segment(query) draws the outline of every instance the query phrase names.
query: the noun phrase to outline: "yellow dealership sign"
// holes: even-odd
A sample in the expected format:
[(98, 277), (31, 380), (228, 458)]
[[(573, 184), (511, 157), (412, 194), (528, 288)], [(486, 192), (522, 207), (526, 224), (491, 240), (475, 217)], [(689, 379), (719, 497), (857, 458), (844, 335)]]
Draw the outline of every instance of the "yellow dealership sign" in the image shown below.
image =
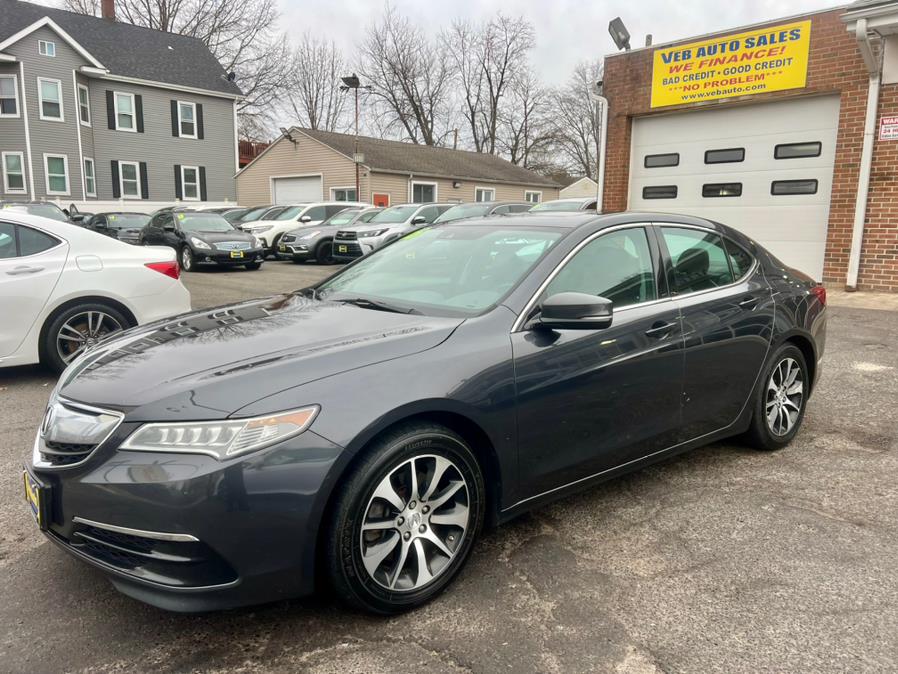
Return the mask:
[(811, 21), (803, 21), (666, 48), (656, 49), (654, 53), (651, 106), (655, 108), (805, 87), (806, 83)]

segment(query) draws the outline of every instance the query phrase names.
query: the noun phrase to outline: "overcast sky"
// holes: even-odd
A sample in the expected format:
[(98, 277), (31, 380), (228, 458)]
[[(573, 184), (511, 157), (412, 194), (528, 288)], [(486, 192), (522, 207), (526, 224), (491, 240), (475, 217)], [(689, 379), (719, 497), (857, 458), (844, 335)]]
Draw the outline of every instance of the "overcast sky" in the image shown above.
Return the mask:
[[(594, 59), (616, 50), (607, 30), (609, 20), (620, 15), (631, 34), (631, 46), (643, 46), (646, 33), (652, 33), (655, 43), (663, 42), (843, 4), (832, 0), (692, 0), (677, 2), (659, 0), (394, 0), (394, 5), (418, 24), (436, 32), (456, 18), (483, 19), (500, 10), (511, 15), (523, 15), (535, 26), (536, 34), (533, 63), (548, 85), (563, 81), (579, 61)], [(332, 37), (349, 55), (363, 36), (365, 28), (382, 13), (383, 4), (377, 0), (280, 0), (283, 28), (298, 35), (308, 28), (320, 35)]]

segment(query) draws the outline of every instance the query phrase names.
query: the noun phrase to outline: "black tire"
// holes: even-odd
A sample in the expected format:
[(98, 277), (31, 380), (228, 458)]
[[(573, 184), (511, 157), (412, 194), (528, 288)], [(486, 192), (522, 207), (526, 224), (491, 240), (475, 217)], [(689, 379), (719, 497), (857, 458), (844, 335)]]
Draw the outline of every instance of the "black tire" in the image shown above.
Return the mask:
[[(40, 348), (41, 360), (43, 364), (57, 373), (61, 373), (69, 365), (59, 350), (68, 348), (72, 349), (76, 348), (75, 343), (68, 339), (59, 340), (60, 333), (70, 321), (77, 324), (79, 316), (88, 312), (98, 312), (108, 317), (99, 324), (97, 335), (89, 339), (85, 331), (85, 340), (91, 346), (94, 340), (101, 338), (119, 329), (127, 329), (134, 324), (118, 309), (109, 304), (96, 301), (89, 301), (69, 307), (52, 318), (43, 332)], [(64, 337), (74, 334), (67, 328)], [(65, 346), (57, 347), (60, 340)], [(83, 323), (87, 328), (87, 319)]]
[(315, 258), (317, 263), (323, 265), (330, 265), (335, 264), (336, 261), (333, 256), (333, 244), (332, 240), (324, 240), (318, 244), (315, 250)]
[(192, 249), (188, 245), (184, 245), (178, 252), (178, 260), (181, 270), (185, 272), (190, 272), (194, 271), (196, 265)]
[(272, 257), (276, 260), (278, 259), (278, 246), (283, 234), (279, 234), (273, 239), (271, 247), (268, 251), (265, 252), (265, 258)]
[[(803, 352), (791, 343), (785, 343), (776, 349), (769, 358), (757, 386), (751, 423), (746, 436), (750, 445), (757, 449), (769, 451), (781, 449), (789, 444), (800, 430), (805, 413), (810, 384), (809, 374)], [(789, 387), (782, 388), (775, 386), (776, 377), (782, 375), (789, 363), (794, 363), (798, 370), (795, 382), (800, 380), (802, 384), (800, 398), (795, 394), (787, 395)], [(770, 422), (767, 409), (773, 410), (774, 421)], [(788, 420), (777, 412), (779, 407), (788, 415)], [(793, 415), (796, 404), (798, 408), (797, 413)], [(791, 386), (793, 391), (795, 387), (794, 381)]]
[(244, 266), (246, 270), (251, 271), (255, 271), (261, 268), (262, 264), (262, 262), (252, 262), (250, 263), (246, 263)]
[[(419, 607), (435, 597), (451, 583), (466, 561), (483, 522), (485, 503), (485, 491), (482, 473), (476, 458), (463, 439), (447, 428), (429, 423), (412, 423), (398, 427), (378, 439), (367, 449), (364, 457), (347, 476), (332, 508), (324, 549), (331, 584), (338, 596), (353, 607), (381, 615), (392, 615)], [(362, 556), (362, 525), (374, 506), (393, 510), (384, 500), (376, 505), (374, 493), (378, 486), (409, 464), (425, 471), (432, 465), (434, 471), (420, 473), (418, 501), (394, 491), (406, 505), (395, 513), (409, 515), (404, 530), (392, 525), (405, 518), (391, 520), (389, 530), (368, 532), (376, 538), (369, 545), (376, 546), (382, 540), (390, 543), (395, 535), (397, 546), (380, 564), (395, 564), (395, 579), (410, 562), (416, 570), (412, 588), (389, 589), (366, 569)], [(456, 512), (467, 507), (467, 527), (444, 526), (429, 518)], [(428, 564), (427, 575), (433, 577), (417, 587), (421, 578), (417, 563), (419, 549), (427, 549), (440, 566)], [(452, 464), (438, 479), (437, 492), (427, 496), (435, 472), (437, 456)], [(462, 488), (455, 487), (453, 499), (463, 497), (463, 504), (453, 503), (451, 511), (439, 512), (447, 503), (437, 504), (459, 482), (465, 483)], [(451, 545), (457, 539), (451, 558), (439, 552), (428, 540), (438, 535), (443, 544)], [(410, 551), (405, 563), (397, 563), (403, 547)], [(428, 503), (436, 504), (428, 516)], [(421, 512), (427, 517), (422, 525)], [(419, 536), (412, 530), (427, 533)]]

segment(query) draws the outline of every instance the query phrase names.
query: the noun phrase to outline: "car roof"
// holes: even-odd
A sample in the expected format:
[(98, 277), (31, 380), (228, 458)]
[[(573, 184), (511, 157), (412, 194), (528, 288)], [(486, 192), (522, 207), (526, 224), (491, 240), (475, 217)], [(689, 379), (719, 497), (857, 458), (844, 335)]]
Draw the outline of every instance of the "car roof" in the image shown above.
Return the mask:
[(483, 217), (463, 219), (435, 226), (468, 226), (487, 225), (496, 227), (525, 226), (553, 227), (568, 230), (574, 230), (584, 226), (597, 224), (604, 228), (624, 224), (653, 223), (662, 223), (692, 225), (723, 232), (731, 233), (736, 231), (720, 223), (695, 216), (681, 214), (639, 211), (627, 211), (607, 214), (598, 214), (590, 212), (563, 213), (559, 212), (531, 212), (506, 215), (499, 219)]
[(104, 211), (100, 212), (94, 213), (94, 215), (142, 215), (150, 217), (150, 214), (142, 212), (130, 211)]

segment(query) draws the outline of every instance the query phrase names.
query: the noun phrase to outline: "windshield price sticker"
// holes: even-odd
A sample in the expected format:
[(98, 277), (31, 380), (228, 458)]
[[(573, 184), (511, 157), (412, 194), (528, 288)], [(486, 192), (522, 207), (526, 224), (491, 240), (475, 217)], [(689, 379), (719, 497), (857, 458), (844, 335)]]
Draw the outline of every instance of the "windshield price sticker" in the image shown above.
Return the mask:
[(651, 100), (651, 107), (655, 108), (764, 93), (797, 88), (803, 88), (806, 84), (811, 21), (802, 21), (693, 43), (655, 50), (654, 55)]

